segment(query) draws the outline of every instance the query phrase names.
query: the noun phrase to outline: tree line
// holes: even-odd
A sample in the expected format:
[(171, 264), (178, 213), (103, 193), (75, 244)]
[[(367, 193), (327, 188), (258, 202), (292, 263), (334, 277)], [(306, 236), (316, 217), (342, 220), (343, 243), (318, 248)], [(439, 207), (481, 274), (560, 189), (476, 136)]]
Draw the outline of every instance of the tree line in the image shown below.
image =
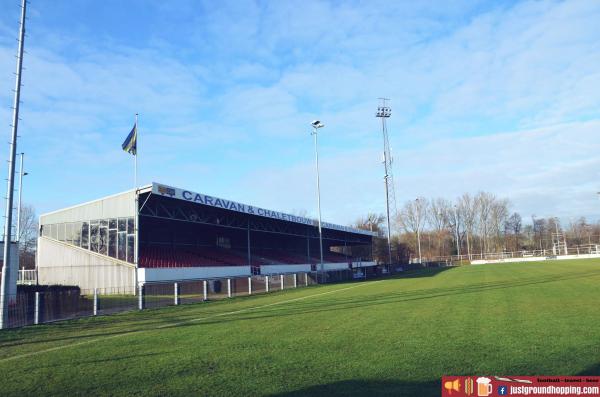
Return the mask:
[[(391, 241), (393, 262), (405, 262), (411, 259), (421, 258), (427, 260), (461, 254), (467, 258), (480, 254), (522, 251), (551, 250), (557, 239), (557, 233), (561, 238), (560, 242), (572, 247), (588, 244), (600, 244), (600, 223), (590, 223), (583, 217), (572, 219), (563, 226), (556, 217), (539, 218), (533, 215), (525, 219), (517, 212), (512, 212), (510, 201), (488, 192), (480, 192), (473, 195), (466, 193), (452, 201), (445, 198), (430, 198), (420, 197), (405, 202), (392, 220), (392, 236)], [(387, 263), (388, 259), (387, 238), (387, 222), (383, 215), (372, 213), (357, 220), (354, 226), (377, 233), (373, 247), (373, 255), (377, 261)]]

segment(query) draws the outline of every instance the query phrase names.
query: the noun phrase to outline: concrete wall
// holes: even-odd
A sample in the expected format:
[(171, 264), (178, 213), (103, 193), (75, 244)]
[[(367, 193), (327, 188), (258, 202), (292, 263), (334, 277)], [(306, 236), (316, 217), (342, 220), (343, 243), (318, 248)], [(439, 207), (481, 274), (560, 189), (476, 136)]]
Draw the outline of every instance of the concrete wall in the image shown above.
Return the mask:
[(40, 225), (71, 222), (75, 222), (122, 217), (132, 217), (135, 213), (135, 194), (133, 190), (82, 204), (41, 215), (40, 220)]
[[(311, 264), (301, 264), (299, 265), (261, 265), (261, 274), (277, 274), (281, 273), (302, 272), (311, 272)], [(348, 263), (324, 263), (324, 270), (328, 271), (331, 270), (345, 270), (349, 269)], [(375, 262), (353, 262), (353, 268), (361, 267), (365, 267), (376, 266)], [(319, 265), (316, 266), (319, 268)]]
[(131, 264), (87, 250), (44, 237), (38, 237), (38, 282), (43, 285), (76, 285), (83, 289), (90, 290), (94, 288), (119, 289), (126, 289), (133, 291), (135, 287), (135, 266)]
[(286, 273), (301, 272), (311, 272), (311, 264), (297, 264), (295, 265), (261, 265), (261, 274), (265, 275), (272, 274)]
[(250, 266), (221, 266), (217, 267), (195, 267), (173, 268), (138, 268), (138, 282), (141, 283), (167, 281), (176, 281), (185, 280), (229, 277), (248, 276), (251, 274)]
[(553, 257), (534, 257), (514, 258), (510, 258), (490, 260), (475, 260), (471, 261), (472, 265), (498, 263), (527, 262), (533, 262), (551, 260), (562, 260), (581, 259), (585, 259), (600, 258), (600, 254), (582, 254), (580, 255), (561, 255)]

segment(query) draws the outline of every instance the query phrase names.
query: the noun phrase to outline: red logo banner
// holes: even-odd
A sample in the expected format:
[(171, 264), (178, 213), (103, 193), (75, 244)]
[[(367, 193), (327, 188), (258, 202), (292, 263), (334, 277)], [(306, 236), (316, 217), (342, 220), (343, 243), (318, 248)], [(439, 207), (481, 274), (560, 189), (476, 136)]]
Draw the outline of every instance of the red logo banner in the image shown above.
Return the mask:
[(482, 376), (443, 376), (441, 384), (441, 396), (449, 397), (527, 396), (600, 396), (600, 376)]

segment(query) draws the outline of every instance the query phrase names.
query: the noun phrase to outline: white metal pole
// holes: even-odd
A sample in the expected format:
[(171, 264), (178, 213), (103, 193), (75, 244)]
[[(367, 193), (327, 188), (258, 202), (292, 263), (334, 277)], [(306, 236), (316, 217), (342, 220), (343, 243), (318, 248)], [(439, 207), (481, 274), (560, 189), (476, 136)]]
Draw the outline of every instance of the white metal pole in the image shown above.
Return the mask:
[(389, 197), (389, 187), (388, 180), (389, 176), (388, 171), (388, 162), (386, 150), (386, 134), (385, 117), (381, 117), (384, 142), (384, 167), (385, 173), (384, 178), (386, 201), (387, 223), (387, 229), (388, 251), (388, 259), (390, 264), (392, 263), (391, 244), (391, 222), (390, 218)]
[(176, 283), (174, 283), (174, 305), (179, 305), (179, 285), (176, 281)]
[(39, 317), (40, 309), (40, 292), (35, 292), (35, 297), (34, 316), (34, 324), (37, 325), (39, 324), (39, 320), (40, 316)]
[(418, 248), (419, 260), (419, 264), (423, 263), (422, 262), (421, 250), (420, 235), (420, 213), (419, 204), (419, 200), (418, 198), (415, 200), (417, 204), (416, 206), (417, 218), (417, 232)]
[(17, 209), (16, 235), (15, 237), (16, 241), (20, 241), (21, 227), (21, 222), (22, 200), (22, 191), (24, 172), (23, 163), (24, 165), (24, 153), (20, 153), (20, 170), (19, 185), (19, 189)]
[(4, 247), (2, 277), (0, 288), (0, 329), (8, 327), (8, 312), (9, 300), (16, 299), (16, 296), (12, 298), (8, 297), (9, 291), (13, 290), (12, 285), (9, 284), (11, 279), (11, 272), (15, 272), (19, 269), (11, 269), (11, 264), (12, 220), (13, 198), (16, 150), (17, 146), (17, 134), (18, 126), (21, 85), (24, 37), (25, 37), (25, 25), (27, 0), (22, 0), (22, 8), (18, 46), (15, 89), (13, 112), (12, 129), (9, 157), (9, 168), (7, 185), (6, 212), (4, 234)]
[(135, 137), (136, 141), (135, 143), (136, 149), (135, 147), (134, 164), (134, 188), (137, 189), (137, 164), (138, 146), (139, 140), (138, 119), (138, 113), (136, 113), (135, 116)]
[[(322, 273), (324, 269), (323, 251), (322, 232), (321, 204), (320, 201), (320, 183), (319, 168), (318, 145), (318, 137), (317, 127), (314, 127), (313, 129), (315, 152), (316, 167), (317, 187), (317, 192), (318, 214), (318, 225), (320, 248), (320, 272)], [(317, 280), (319, 277), (319, 272), (317, 272)]]
[(455, 221), (456, 239), (456, 243), (457, 249), (458, 259), (460, 262), (460, 257), (461, 253), (460, 251), (459, 232), (459, 221), (458, 210), (456, 206), (454, 208), (455, 214), (454, 212), (455, 217)]
[(143, 310), (145, 305), (144, 298), (144, 286), (143, 284), (139, 284), (138, 289), (138, 308), (139, 310)]
[(98, 305), (98, 293), (97, 288), (94, 288), (93, 293), (93, 315), (95, 316), (97, 315)]
[(136, 141), (135, 146), (136, 146), (134, 158), (134, 198), (135, 202), (134, 227), (134, 253), (135, 275), (135, 284), (139, 283), (138, 282), (139, 260), (139, 200), (137, 184), (137, 166), (138, 146), (139, 140), (138, 117), (138, 112), (135, 115), (135, 137)]
[(252, 295), (252, 277), (248, 277), (248, 295)]

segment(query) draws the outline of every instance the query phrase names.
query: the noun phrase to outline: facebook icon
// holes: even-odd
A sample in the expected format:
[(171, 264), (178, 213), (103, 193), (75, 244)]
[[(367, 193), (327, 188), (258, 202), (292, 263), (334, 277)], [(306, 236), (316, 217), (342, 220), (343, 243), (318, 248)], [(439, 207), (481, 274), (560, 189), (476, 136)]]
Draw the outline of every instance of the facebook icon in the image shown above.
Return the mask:
[(501, 396), (509, 394), (508, 393), (507, 386), (502, 385), (498, 387), (498, 395), (502, 395)]

